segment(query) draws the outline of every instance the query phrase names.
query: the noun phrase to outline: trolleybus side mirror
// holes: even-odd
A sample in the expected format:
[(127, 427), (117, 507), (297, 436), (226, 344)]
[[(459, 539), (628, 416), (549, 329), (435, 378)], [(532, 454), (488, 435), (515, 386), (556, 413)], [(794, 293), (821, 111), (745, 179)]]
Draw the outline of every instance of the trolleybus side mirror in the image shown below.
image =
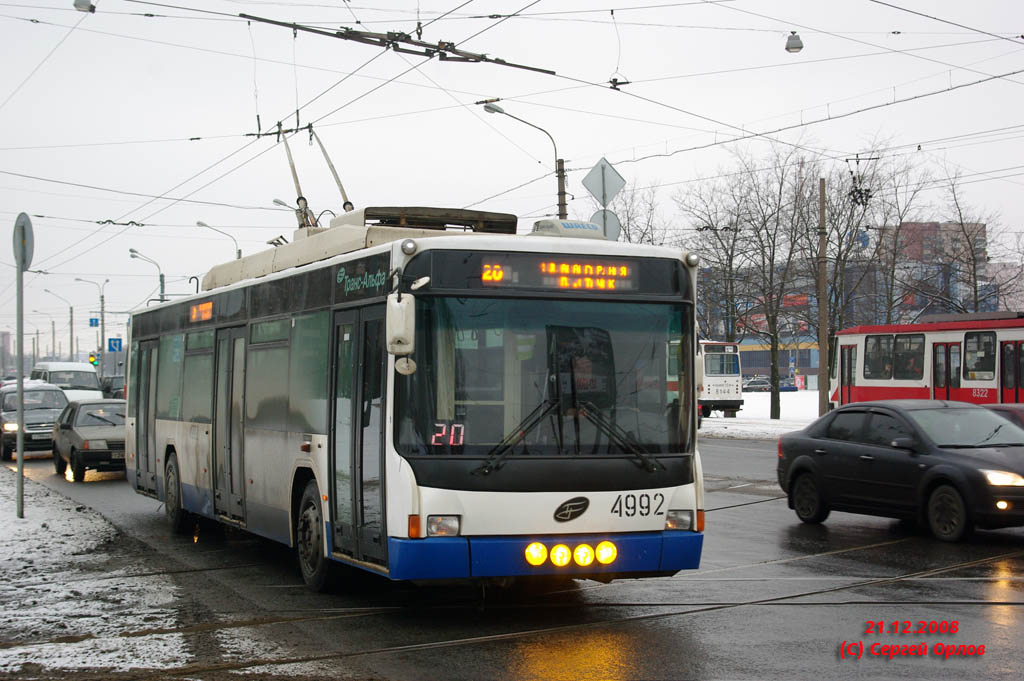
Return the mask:
[(397, 356), (396, 370), (403, 375), (409, 375), (415, 371), (415, 364), (409, 356), (414, 352), (415, 313), (415, 300), (413, 295), (409, 294), (402, 295), (396, 292), (388, 295), (386, 309), (386, 344), (388, 353)]

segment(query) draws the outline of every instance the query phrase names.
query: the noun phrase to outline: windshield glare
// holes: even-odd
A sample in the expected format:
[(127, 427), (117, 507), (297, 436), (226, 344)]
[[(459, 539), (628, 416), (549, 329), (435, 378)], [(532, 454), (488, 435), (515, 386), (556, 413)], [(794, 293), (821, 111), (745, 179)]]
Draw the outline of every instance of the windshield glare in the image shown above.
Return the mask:
[[(24, 407), (26, 411), (37, 409), (62, 409), (68, 404), (68, 400), (62, 391), (54, 389), (52, 390), (24, 390)], [(2, 411), (17, 411), (17, 391), (5, 393), (3, 400)]]
[[(692, 346), (687, 340), (685, 307), (675, 305), (573, 301), (424, 297), (417, 298), (416, 373), (407, 377), (396, 375), (396, 437), (400, 453), (407, 455), (490, 455), (501, 442), (512, 443), (512, 455), (628, 455), (638, 449), (645, 454), (689, 451), (689, 420), (678, 416), (692, 411)], [(669, 375), (669, 354), (676, 353), (685, 360), (673, 362), (676, 372)]]
[(99, 389), (99, 384), (97, 376), (94, 372), (78, 371), (50, 371), (49, 376), (49, 382), (62, 388), (69, 389)]
[(979, 446), (986, 447), (1017, 445), (1024, 443), (1024, 430), (1006, 419), (986, 409), (947, 408), (908, 411), (910, 417), (938, 446), (963, 447)]

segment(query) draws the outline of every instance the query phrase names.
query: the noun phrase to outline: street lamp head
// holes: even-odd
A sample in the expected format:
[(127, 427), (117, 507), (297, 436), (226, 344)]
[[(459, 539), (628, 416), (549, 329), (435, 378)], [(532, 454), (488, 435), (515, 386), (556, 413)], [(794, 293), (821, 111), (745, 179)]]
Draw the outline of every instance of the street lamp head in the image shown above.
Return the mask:
[(132, 248), (131, 249), (130, 247), (129, 252), (132, 257), (134, 257), (138, 255), (138, 251), (136, 249)]
[(790, 53), (799, 53), (803, 48), (803, 44), (799, 36), (796, 31), (792, 31), (786, 42), (785, 50)]
[(202, 221), (197, 221), (196, 224), (197, 226), (202, 227), (209, 228), (210, 226), (204, 222)]
[(504, 114), (505, 112), (503, 108), (494, 103), (486, 103), (484, 106), (484, 110), (489, 113), (493, 113)]
[(277, 198), (276, 198), (274, 199), (273, 200), (273, 204), (276, 205), (291, 209), (292, 208), (289, 204), (282, 200)]

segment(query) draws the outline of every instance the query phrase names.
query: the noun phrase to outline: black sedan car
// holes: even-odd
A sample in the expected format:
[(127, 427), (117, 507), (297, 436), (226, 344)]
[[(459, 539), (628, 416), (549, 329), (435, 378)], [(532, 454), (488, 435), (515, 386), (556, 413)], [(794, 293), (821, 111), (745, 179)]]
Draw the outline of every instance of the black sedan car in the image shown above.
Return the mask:
[(821, 523), (832, 510), (912, 520), (927, 525), (937, 538), (947, 541), (961, 541), (973, 527), (996, 528), (1024, 525), (1024, 429), (988, 409), (973, 404), (934, 400), (890, 400), (848, 404), (823, 416), (802, 430), (779, 438), (777, 477), (799, 519), (809, 523)]

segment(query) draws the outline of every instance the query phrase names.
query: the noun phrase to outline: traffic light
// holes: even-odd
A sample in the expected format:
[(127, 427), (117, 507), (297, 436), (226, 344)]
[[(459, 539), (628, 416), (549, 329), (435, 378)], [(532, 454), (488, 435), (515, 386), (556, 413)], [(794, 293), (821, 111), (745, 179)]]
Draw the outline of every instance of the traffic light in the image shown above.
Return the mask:
[(99, 360), (96, 354), (90, 354), (88, 358), (89, 363), (93, 365), (93, 366), (97, 366), (99, 364)]

